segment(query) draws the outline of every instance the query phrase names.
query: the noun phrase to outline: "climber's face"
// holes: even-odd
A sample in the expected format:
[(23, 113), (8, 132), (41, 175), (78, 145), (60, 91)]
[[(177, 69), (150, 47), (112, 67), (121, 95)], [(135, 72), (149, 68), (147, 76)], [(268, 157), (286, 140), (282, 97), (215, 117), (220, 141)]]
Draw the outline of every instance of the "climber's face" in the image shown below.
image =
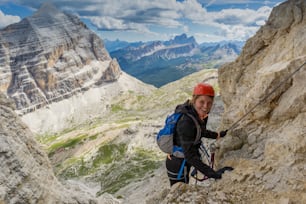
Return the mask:
[(204, 119), (210, 111), (212, 107), (213, 103), (213, 97), (205, 95), (201, 95), (197, 97), (197, 98), (194, 102), (194, 106), (197, 112), (201, 119)]

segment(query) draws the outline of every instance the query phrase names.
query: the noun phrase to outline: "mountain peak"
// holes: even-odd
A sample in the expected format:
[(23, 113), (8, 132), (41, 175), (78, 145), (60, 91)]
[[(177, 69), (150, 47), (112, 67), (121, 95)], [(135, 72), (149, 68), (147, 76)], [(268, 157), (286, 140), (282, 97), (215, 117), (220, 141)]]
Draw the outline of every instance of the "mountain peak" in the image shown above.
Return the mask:
[(177, 44), (192, 44), (197, 45), (197, 43), (194, 37), (192, 36), (188, 38), (186, 34), (184, 33), (180, 35), (174, 37), (174, 39), (172, 39), (168, 41), (167, 40), (164, 44), (166, 45)]
[(59, 13), (63, 13), (58, 9), (57, 9), (55, 5), (50, 2), (47, 2), (43, 3), (39, 9), (35, 12), (33, 16), (38, 16), (47, 15), (52, 16)]
[(183, 34), (176, 36), (175, 36), (174, 40), (186, 40), (187, 38), (187, 36), (184, 32)]
[[(99, 37), (87, 28), (83, 22), (77, 17), (72, 15), (63, 13), (50, 3), (44, 3), (41, 7), (35, 14), (8, 28), (0, 31), (1, 40), (0, 45), (0, 53), (5, 53), (7, 60), (0, 61), (0, 67), (7, 67), (7, 71), (12, 76), (11, 80), (0, 80), (0, 87), (4, 87), (2, 91), (7, 92), (8, 96), (14, 99), (17, 110), (21, 113), (27, 113), (43, 107), (47, 104), (66, 98), (70, 97), (81, 91), (85, 91), (96, 84), (96, 82), (115, 81), (120, 74), (120, 68), (110, 64), (112, 60), (104, 47), (103, 43)], [(85, 73), (90, 73), (89, 78)], [(3, 46), (1, 42), (5, 42)]]

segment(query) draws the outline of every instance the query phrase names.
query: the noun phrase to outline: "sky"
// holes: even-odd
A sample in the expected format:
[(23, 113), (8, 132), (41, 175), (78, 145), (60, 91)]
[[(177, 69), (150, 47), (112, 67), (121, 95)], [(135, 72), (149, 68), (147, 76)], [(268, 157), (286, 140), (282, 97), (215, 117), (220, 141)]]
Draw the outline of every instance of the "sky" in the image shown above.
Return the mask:
[(128, 41), (128, 42), (160, 40), (169, 40), (175, 36), (184, 33), (189, 37), (193, 35), (198, 43), (208, 42), (231, 41), (244, 41), (253, 36), (256, 32), (265, 22), (268, 18), (273, 8), (286, 0), (47, 0), (0, 0), (0, 29), (12, 23), (18, 22), (22, 19), (33, 14), (40, 6), (43, 2), (50, 2), (61, 10), (76, 15), (103, 39)]

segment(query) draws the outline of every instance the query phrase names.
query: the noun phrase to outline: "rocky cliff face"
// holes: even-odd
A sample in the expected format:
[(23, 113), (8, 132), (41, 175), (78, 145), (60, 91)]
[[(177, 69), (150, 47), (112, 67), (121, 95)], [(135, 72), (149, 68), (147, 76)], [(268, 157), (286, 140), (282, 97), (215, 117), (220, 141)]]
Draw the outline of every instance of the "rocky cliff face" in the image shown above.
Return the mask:
[[(33, 135), (23, 122), (19, 118), (14, 111), (14, 103), (1, 93), (0, 94), (0, 160), (1, 164), (0, 171), (0, 181), (1, 185), (0, 190), (0, 203), (10, 204), (11, 203), (83, 203), (85, 204), (102, 203), (106, 202), (107, 198), (101, 198), (98, 200), (88, 192), (82, 191), (79, 186), (64, 186), (57, 180), (53, 173), (52, 168), (46, 155), (41, 149), (36, 141), (33, 140)], [(109, 200), (109, 203), (116, 203), (116, 200)]]
[(115, 59), (111, 59), (100, 38), (90, 30), (75, 16), (61, 12), (47, 2), (37, 12), (17, 23), (0, 30), (0, 90), (15, 101), (16, 112), (22, 116), (22, 120), (29, 126), (31, 130), (38, 133), (53, 132), (67, 128), (102, 115), (110, 106), (113, 97), (128, 91), (144, 93), (150, 91), (153, 87), (148, 86), (122, 72), (119, 65)]
[(75, 16), (61, 12), (49, 4), (45, 4), (32, 16), (28, 17), (17, 23), (0, 30), (0, 90), (5, 93), (15, 101), (16, 107), (19, 112), (24, 113), (31, 112), (48, 104), (69, 98), (77, 93), (85, 91), (94, 86), (103, 82), (108, 82), (117, 80), (121, 72), (120, 68), (117, 62), (111, 59), (100, 38), (91, 31)]
[[(218, 154), (219, 166), (229, 165), (235, 168), (233, 172), (225, 174), (221, 180), (213, 183), (209, 188), (198, 190), (191, 186), (179, 186), (170, 193), (166, 203), (189, 200), (198, 203), (306, 203), (306, 168), (305, 164), (306, 146), (306, 125), (305, 121), (306, 115), (306, 69), (305, 65), (281, 86), (274, 89), (292, 73), (306, 62), (306, 41), (305, 37), (306, 27), (306, 2), (302, 0), (290, 0), (274, 8), (265, 26), (261, 27), (254, 37), (248, 40), (239, 58), (234, 62), (224, 66), (219, 71), (219, 81), (221, 93), (225, 106), (225, 111), (223, 119), (223, 128), (228, 128), (259, 102), (264, 101), (258, 106), (235, 127), (230, 131), (228, 136), (219, 143), (220, 147)], [(276, 90), (267, 99), (263, 99), (274, 90)], [(180, 192), (186, 192), (183, 196)]]

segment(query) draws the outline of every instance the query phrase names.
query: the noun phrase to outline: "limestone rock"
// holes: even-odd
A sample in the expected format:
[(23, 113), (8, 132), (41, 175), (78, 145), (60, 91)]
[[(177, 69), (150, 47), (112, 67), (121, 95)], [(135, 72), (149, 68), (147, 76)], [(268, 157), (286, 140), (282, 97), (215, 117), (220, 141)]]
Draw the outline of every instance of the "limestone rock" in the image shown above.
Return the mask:
[(111, 59), (100, 38), (75, 16), (60, 11), (50, 4), (46, 2), (37, 12), (18, 23), (10, 25), (0, 31), (0, 90), (14, 101), (17, 113), (22, 116), (22, 120), (28, 125), (33, 132), (43, 134), (47, 132), (51, 133), (75, 126), (102, 115), (107, 111), (115, 96), (130, 91), (142, 94), (151, 91), (154, 87), (145, 84), (123, 72), (115, 59)]
[[(222, 179), (212, 183), (208, 188), (200, 188), (196, 189), (192, 186), (180, 186), (178, 190), (173, 188), (163, 203), (183, 203), (188, 196), (190, 203), (306, 203), (305, 172), (306, 136), (306, 80), (306, 48), (306, 2), (302, 0), (289, 0), (274, 8), (266, 24), (259, 29), (255, 36), (248, 40), (240, 56), (233, 62), (225, 65), (219, 69), (219, 81), (221, 96), (224, 102), (224, 112), (222, 123), (224, 129), (228, 128), (254, 107), (256, 108), (242, 120), (239, 124), (229, 131), (227, 136), (219, 142), (219, 148), (217, 155), (218, 167), (225, 166), (234, 166), (234, 171), (222, 175)], [(200, 202), (193, 195), (206, 195)], [(291, 78), (285, 79), (301, 67)]]
[(22, 122), (11, 108), (7, 106), (8, 101), (4, 95), (0, 92), (0, 160), (1, 164), (0, 171), (0, 181), (1, 185), (0, 190), (0, 203), (55, 203), (86, 203), (91, 204), (100, 202), (94, 196), (87, 192), (77, 190), (70, 186), (64, 187), (56, 178), (53, 173), (52, 168), (45, 153), (41, 149), (36, 141), (34, 141), (33, 136), (29, 129)]
[[(225, 110), (223, 122), (223, 126), (228, 128), (256, 105), (260, 103), (252, 112), (233, 129), (231, 136), (234, 137), (233, 133), (244, 134), (246, 139), (241, 140), (244, 146), (232, 152), (233, 148), (227, 149), (226, 157), (223, 161), (229, 162), (235, 157), (251, 159), (253, 165), (258, 164), (250, 169), (247, 181), (249, 185), (261, 183), (264, 189), (270, 193), (269, 197), (275, 200), (285, 192), (289, 198), (281, 198), (282, 202), (287, 199), (297, 202), (305, 202), (305, 187), (303, 183), (306, 179), (305, 175), (300, 174), (305, 160), (300, 154), (305, 154), (306, 144), (305, 136), (306, 128), (305, 120), (306, 116), (306, 65), (302, 65), (306, 62), (306, 43), (305, 30), (306, 22), (305, 17), (306, 1), (292, 0), (281, 4), (274, 8), (266, 24), (260, 28), (256, 35), (247, 41), (242, 53), (236, 61), (222, 67), (219, 71), (219, 79), (221, 94), (225, 104)], [(241, 164), (233, 162), (237, 169), (242, 168)], [(249, 191), (254, 196), (260, 196), (254, 191)], [(288, 78), (293, 72), (300, 68), (292, 77)], [(256, 179), (251, 179), (251, 174), (256, 174)], [(232, 146), (230, 141), (227, 146)], [(304, 195), (300, 197), (296, 195)]]
[(97, 83), (116, 81), (122, 72), (117, 62), (111, 59), (100, 38), (86, 27), (77, 17), (60, 11), (51, 5), (47, 3), (31, 16), (24, 19), (18, 23), (10, 25), (0, 31), (0, 91), (4, 92), (15, 101), (16, 107), (19, 112), (24, 113), (31, 112), (48, 104), (70, 98), (77, 93), (86, 91)]

